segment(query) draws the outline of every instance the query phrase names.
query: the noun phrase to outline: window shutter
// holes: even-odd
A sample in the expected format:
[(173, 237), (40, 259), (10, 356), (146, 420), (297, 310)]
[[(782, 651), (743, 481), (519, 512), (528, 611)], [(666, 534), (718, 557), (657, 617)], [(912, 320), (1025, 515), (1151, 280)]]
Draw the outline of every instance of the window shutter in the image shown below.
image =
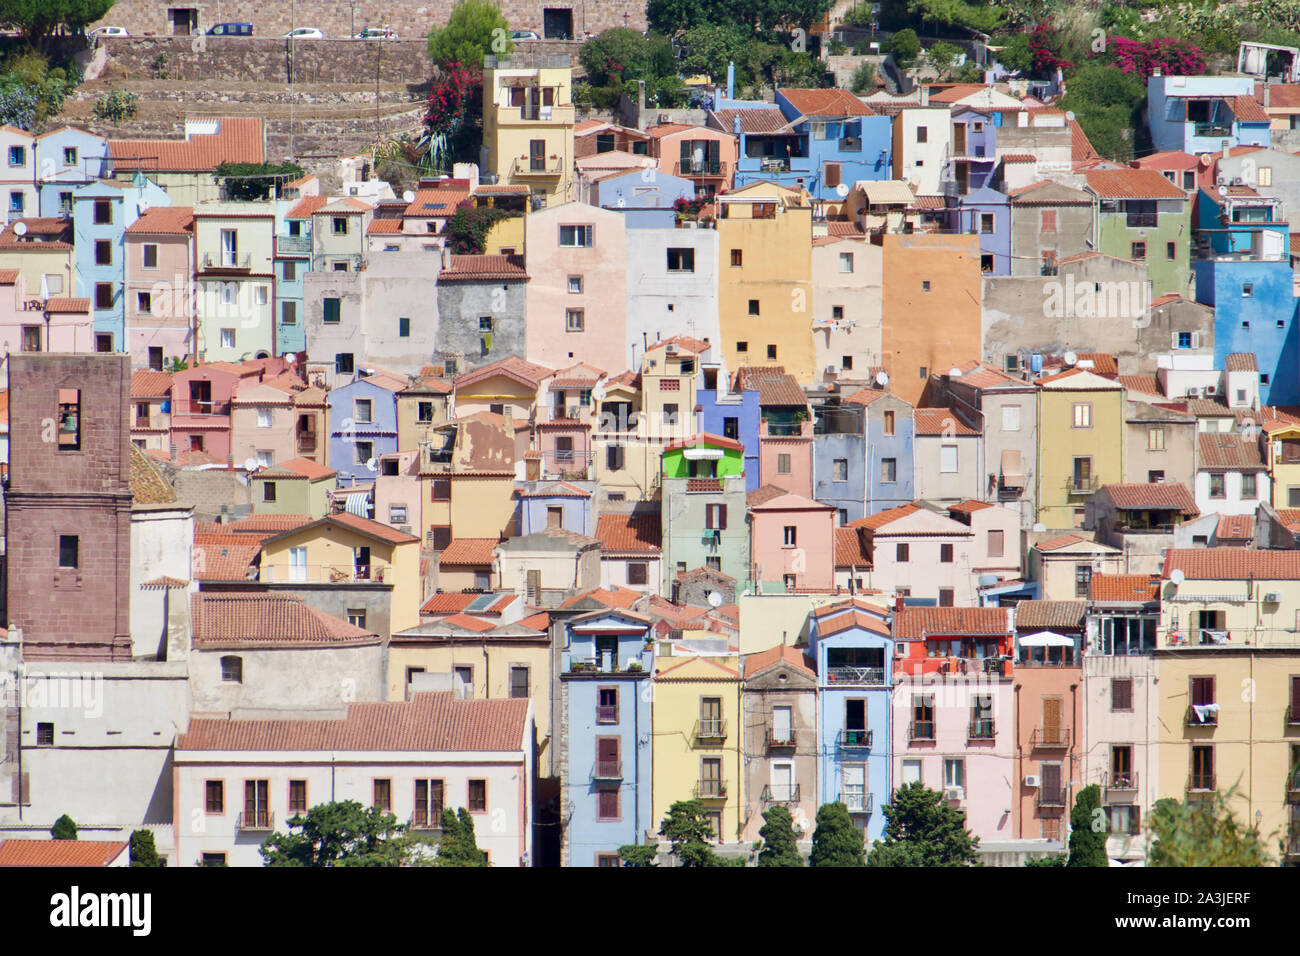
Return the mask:
[(1292, 720), (1300, 720), (1300, 676), (1292, 676), (1290, 688), (1290, 701)]
[(1178, 348), (1178, 344), (1179, 336), (1178, 332), (1171, 332), (1171, 348), (1176, 349)]
[(718, 510), (718, 528), (724, 531), (727, 527), (727, 507), (724, 503), (716, 506)]

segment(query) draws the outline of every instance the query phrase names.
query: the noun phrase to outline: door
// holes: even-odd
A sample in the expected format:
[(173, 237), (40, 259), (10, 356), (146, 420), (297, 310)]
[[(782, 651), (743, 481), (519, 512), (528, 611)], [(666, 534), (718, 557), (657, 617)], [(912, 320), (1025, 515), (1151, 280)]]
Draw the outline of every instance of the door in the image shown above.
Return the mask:
[(850, 699), (845, 701), (845, 729), (846, 743), (851, 746), (859, 745), (864, 742), (866, 730), (866, 710), (865, 701), (861, 699)]
[(546, 166), (545, 150), (546, 146), (545, 140), (530, 140), (530, 170), (539, 172), (545, 170)]
[(238, 264), (237, 234), (236, 230), (221, 230), (222, 266), (233, 267)]
[(1043, 717), (1042, 742), (1046, 744), (1053, 744), (1060, 743), (1062, 734), (1061, 719), (1062, 699), (1053, 697), (1043, 699)]
[(703, 697), (700, 702), (700, 736), (718, 737), (722, 732), (722, 721), (721, 698), (713, 697)]
[(290, 564), (290, 581), (307, 582), (307, 547), (294, 547), (289, 550)]
[(846, 765), (843, 769), (844, 790), (842, 796), (843, 801), (850, 812), (860, 812), (865, 810), (866, 796), (865, 765)]
[(789, 763), (777, 763), (772, 765), (771, 780), (772, 799), (779, 802), (790, 801), (794, 799), (794, 772), (793, 765)]
[(369, 580), (371, 576), (370, 572), (371, 556), (371, 552), (369, 547), (359, 547), (354, 549), (354, 571), (355, 579), (360, 580)]
[(967, 129), (966, 124), (962, 123), (954, 123), (953, 134), (954, 139), (953, 152), (953, 156), (962, 156), (966, 155), (967, 141)]
[(1053, 806), (1064, 805), (1064, 799), (1062, 791), (1062, 769), (1060, 763), (1041, 764), (1041, 780), (1042, 802)]
[(245, 782), (245, 805), (244, 828), (267, 828), (269, 824), (269, 780), (250, 780)]
[(773, 740), (777, 742), (789, 742), (793, 740), (792, 727), (792, 709), (788, 706), (775, 706), (773, 710)]
[(597, 775), (604, 778), (610, 778), (619, 776), (620, 750), (620, 737), (602, 737), (597, 739)]

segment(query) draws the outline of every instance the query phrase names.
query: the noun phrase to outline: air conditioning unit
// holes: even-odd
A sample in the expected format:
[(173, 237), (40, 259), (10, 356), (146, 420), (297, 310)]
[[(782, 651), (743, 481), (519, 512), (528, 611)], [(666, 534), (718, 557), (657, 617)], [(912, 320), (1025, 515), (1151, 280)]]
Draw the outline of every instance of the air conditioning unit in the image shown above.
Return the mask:
[(1237, 186), (1241, 186), (1245, 185), (1244, 179), (1241, 177), (1234, 177), (1232, 180), (1232, 185)]
[(678, 350), (677, 344), (673, 343), (668, 343), (665, 348), (666, 354), (676, 354)]
[(945, 799), (959, 801), (964, 798), (964, 788), (959, 786), (951, 786), (945, 788)]
[(1204, 387), (1204, 395), (1207, 397), (1216, 395), (1217, 391), (1217, 386), (1213, 385), (1209, 385)]
[(1029, 788), (1036, 788), (1040, 786), (1041, 781), (1039, 775), (1026, 775), (1024, 779), (1024, 785)]
[(1216, 176), (1216, 185), (1228, 185), (1228, 177), (1221, 174)]
[(1263, 599), (1264, 603), (1275, 604), (1281, 603), (1282, 597), (1281, 592), (1272, 591), (1264, 594)]

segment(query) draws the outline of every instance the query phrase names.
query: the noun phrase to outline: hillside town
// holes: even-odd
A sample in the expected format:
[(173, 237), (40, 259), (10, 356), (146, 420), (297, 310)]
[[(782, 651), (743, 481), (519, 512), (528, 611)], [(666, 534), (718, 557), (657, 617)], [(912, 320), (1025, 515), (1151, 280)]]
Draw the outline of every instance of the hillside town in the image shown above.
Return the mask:
[[(352, 802), (409, 846), (392, 863), (588, 867), (762, 864), (785, 831), (794, 865), (828, 865), (814, 833), (846, 827), (858, 858), (894, 859), (900, 801), (930, 801), (969, 833), (963, 861), (1001, 868), (1074, 862), (1078, 807), (1092, 816), (1101, 866), (1152, 865), (1170, 812), (1228, 812), (1256, 834), (1263, 865), (1300, 865), (1300, 245), (1288, 224), (1300, 204), (1300, 45), (1243, 40), (1185, 73), (1157, 60), (1124, 74), (1145, 108), (1113, 138), (1063, 66), (1012, 64), (1016, 44), (944, 34), (909, 56), (878, 4), (821, 2), (815, 16), (775, 24), (811, 69), (781, 63), (772, 83), (729, 54), (712, 73), (691, 66), (702, 41), (661, 30), (662, 4), (437, 3), (379, 18), (376, 4), (270, 4), (225, 3), (225, 13), (122, 0), (61, 34), (98, 73), (46, 119), (0, 127), (5, 222), (0, 237), (0, 453), (4, 533), (0, 683), (0, 866), (130, 866), (146, 842), (158, 865), (259, 867), (305, 853), (293, 834), (315, 807)], [(319, 135), (308, 153), (289, 151), (302, 117), (181, 100), (174, 121), (137, 123), (85, 98), (133, 88), (162, 102), (171, 79), (128, 80), (125, 64), (192, 48), (196, 52), (417, 47), (424, 127), (388, 153)], [(500, 20), (470, 62), (437, 59), (462, 7), (489, 7)], [(634, 76), (617, 60), (640, 42), (676, 64)], [(379, 75), (351, 83), (379, 123)]]

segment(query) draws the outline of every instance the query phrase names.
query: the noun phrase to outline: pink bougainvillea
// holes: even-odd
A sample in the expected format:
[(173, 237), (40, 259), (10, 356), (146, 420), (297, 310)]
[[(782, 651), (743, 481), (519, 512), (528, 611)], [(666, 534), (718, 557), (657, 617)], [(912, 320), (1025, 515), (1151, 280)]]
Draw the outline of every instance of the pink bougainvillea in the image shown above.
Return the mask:
[(479, 77), (461, 64), (453, 62), (442, 67), (439, 76), (434, 79), (427, 102), (427, 110), (424, 122), (426, 128), (432, 134), (452, 135), (465, 120), (466, 107), (472, 90), (481, 81)]
[(1049, 76), (1059, 69), (1063, 71), (1071, 68), (1072, 64), (1059, 55), (1060, 40), (1057, 34), (1047, 22), (1040, 22), (1028, 35), (1030, 51), (1033, 57), (1033, 72), (1039, 76)]
[(1166, 75), (1199, 75), (1204, 71), (1206, 59), (1204, 53), (1191, 42), (1167, 36), (1143, 42), (1121, 37), (1109, 38), (1106, 51), (1114, 55), (1116, 65), (1125, 73), (1137, 74), (1146, 79), (1158, 68)]

